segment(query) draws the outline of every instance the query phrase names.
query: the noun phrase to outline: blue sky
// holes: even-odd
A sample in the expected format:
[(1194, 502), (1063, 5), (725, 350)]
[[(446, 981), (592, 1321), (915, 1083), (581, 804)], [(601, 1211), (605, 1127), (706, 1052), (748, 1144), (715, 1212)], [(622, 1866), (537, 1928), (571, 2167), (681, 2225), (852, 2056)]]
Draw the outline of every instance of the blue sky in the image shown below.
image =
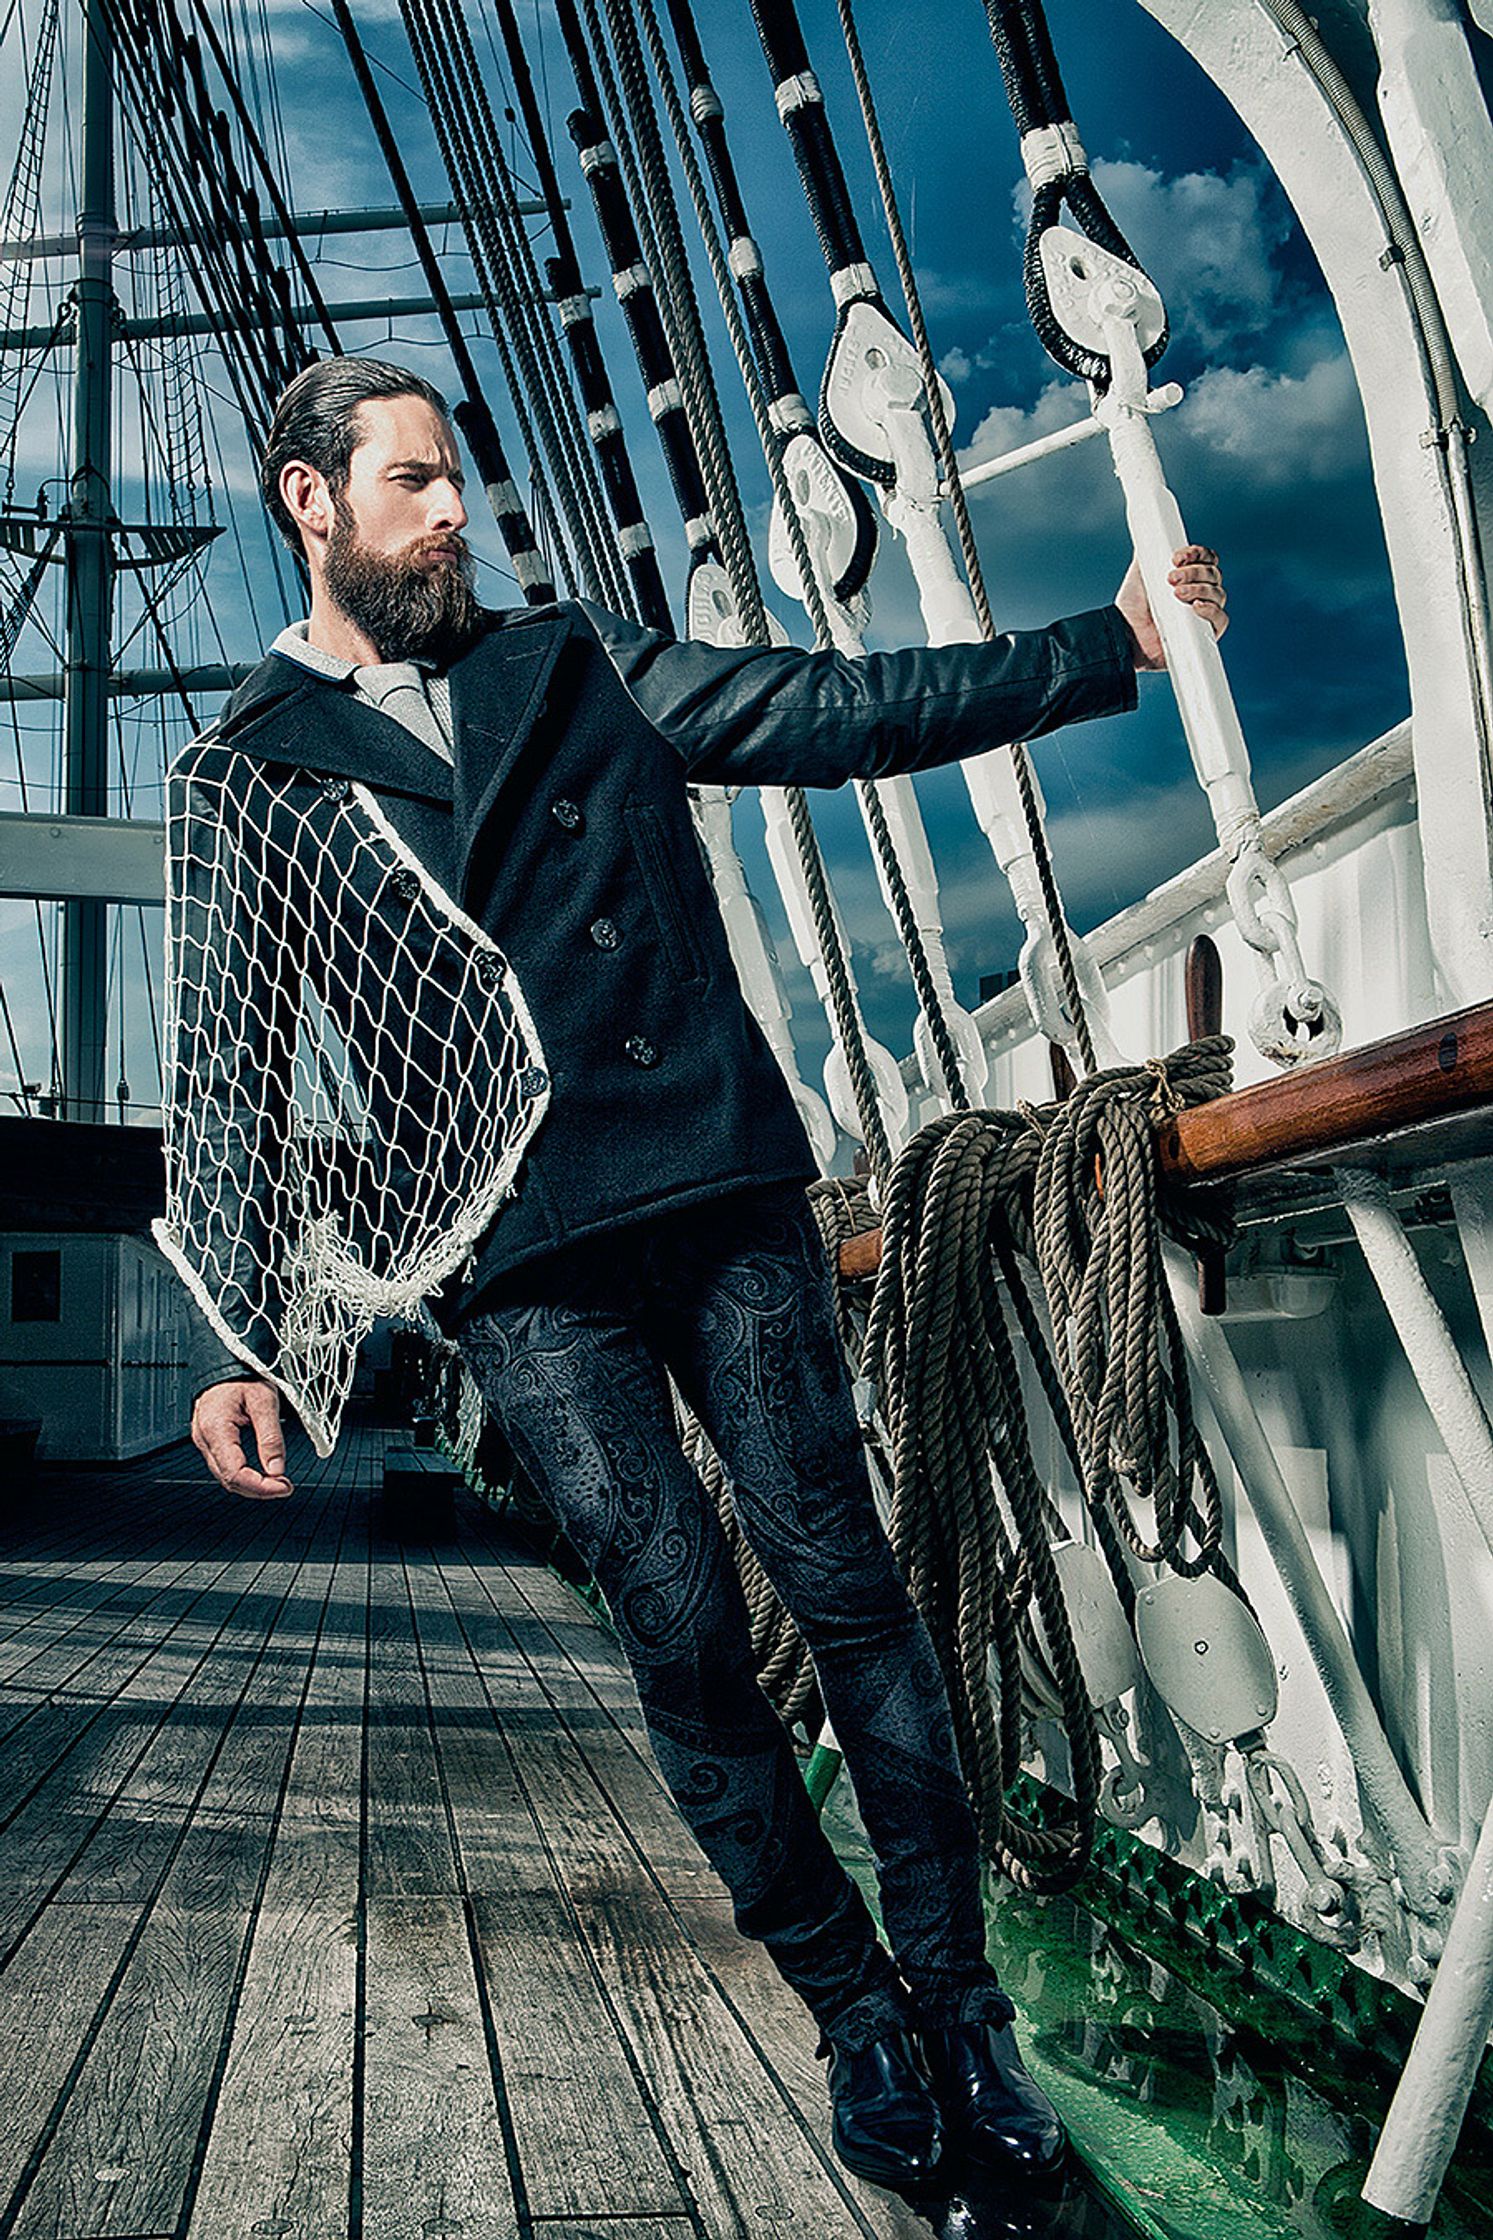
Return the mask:
[[(1225, 648), (1265, 804), (1276, 802), (1398, 719), (1407, 707), (1404, 670), (1355, 389), (1331, 306), (1284, 198), (1233, 111), (1140, 7), (1107, 0), (1049, 0), (1048, 13), (1082, 135), (1111, 206), (1168, 302), (1175, 339), (1156, 377), (1183, 382), (1187, 399), (1158, 425), (1158, 438), (1192, 533), (1220, 547), (1235, 619)], [(1030, 331), (1019, 277), (1025, 196), (1015, 137), (978, 0), (863, 0), (858, 14), (939, 356), (957, 402), (956, 441), (975, 460), (1082, 414), (1084, 393), (1051, 365)], [(1147, 681), (1137, 717), (1083, 726), (1037, 748), (1060, 878), (1076, 923), (1095, 924), (1205, 850), (1211, 836), (1164, 683)], [(998, 621), (1024, 625), (1107, 600), (1128, 558), (1120, 502), (1102, 445), (1091, 445), (974, 495), (974, 516)], [(770, 277), (806, 392), (816, 389), (833, 318), (828, 286), (744, 0), (702, 0), (697, 13)], [(329, 22), (306, 0), (255, 0), (235, 11), (245, 39), (269, 31), (296, 207), (339, 207), (392, 200)], [(971, 1001), (980, 975), (1014, 963), (1019, 931), (955, 772), (919, 781), (941, 875), (957, 987)], [(905, 1049), (913, 1011), (852, 802), (844, 796), (817, 804), (876, 1032)], [(801, 0), (806, 34), (887, 300), (897, 298), (832, 0)], [(419, 188), (442, 192), (436, 153), (394, 0), (354, 0)], [(607, 280), (563, 119), (574, 98), (546, 0), (529, 0), (522, 10), (591, 284)], [(682, 548), (635, 372), (608, 289), (597, 308), (651, 516), (678, 586)], [(386, 235), (329, 241), (319, 268), (329, 298), (415, 291), (407, 242)], [(225, 477), (239, 513), (262, 628), (280, 620), (264, 536), (253, 521), (250, 466), (223, 411)], [(873, 643), (915, 642), (920, 633), (910, 582), (886, 533), (873, 589)], [(250, 658), (258, 641), (230, 537), (215, 550), (206, 583), (230, 654)], [(394, 332), (349, 330), (352, 346), (386, 352), (449, 384), (448, 359), (431, 322), (413, 321)], [(748, 506), (761, 526), (768, 487), (726, 350), (719, 359)], [(23, 434), (23, 457), (42, 471), (56, 416), (43, 391)], [(738, 817), (753, 883), (775, 912), (753, 815)], [(141, 444), (122, 411), (118, 451), (126, 485)], [(496, 605), (513, 596), (497, 569), (484, 569), (483, 593)], [(479, 522), (473, 540), (491, 561), (502, 555), (495, 531)], [(812, 1048), (806, 978), (793, 973), (795, 999)], [(508, 428), (490, 345), (477, 350)], [(480, 48), (489, 51), (482, 7), (468, 0)], [(454, 238), (448, 270), (456, 287), (468, 280)], [(148, 748), (138, 774), (145, 811), (153, 775)], [(34, 646), (18, 667), (47, 665)]]

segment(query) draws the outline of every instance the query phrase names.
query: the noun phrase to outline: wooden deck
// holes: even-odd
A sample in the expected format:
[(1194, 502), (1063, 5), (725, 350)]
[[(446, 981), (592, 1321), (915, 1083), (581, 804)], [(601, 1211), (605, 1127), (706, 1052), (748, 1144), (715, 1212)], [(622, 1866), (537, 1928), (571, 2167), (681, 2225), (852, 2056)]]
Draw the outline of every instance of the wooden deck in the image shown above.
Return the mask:
[[(663, 2240), (927, 2234), (946, 2225), (842, 2174), (829, 2154), (823, 2078), (802, 2013), (757, 1951), (736, 1938), (725, 1899), (661, 1789), (616, 1645), (567, 1589), (464, 1498), (457, 1532), (434, 1547), (389, 1539), (372, 1502), (390, 1433), (354, 1426), (329, 1464), (300, 1449), (297, 1496), (264, 1506), (221, 1495), (189, 1446), (117, 1471), (48, 1474), (0, 1528), (0, 2235), (25, 2240), (259, 2240)], [(1097, 2231), (1087, 2198), (1060, 2217), (998, 2230)]]

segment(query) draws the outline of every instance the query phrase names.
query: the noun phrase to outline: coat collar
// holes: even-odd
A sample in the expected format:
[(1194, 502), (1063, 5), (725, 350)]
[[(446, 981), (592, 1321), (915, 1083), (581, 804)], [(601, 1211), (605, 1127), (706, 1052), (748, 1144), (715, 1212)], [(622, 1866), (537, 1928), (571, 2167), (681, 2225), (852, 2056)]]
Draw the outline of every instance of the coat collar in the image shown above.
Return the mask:
[(455, 769), (424, 747), (395, 719), (358, 698), (349, 681), (324, 677), (279, 653), (271, 653), (238, 688), (216, 730), (222, 742), (315, 772), (452, 806), (465, 839), (474, 838), (533, 728), (551, 670), (571, 625), (567, 610), (553, 608), (500, 617), (450, 669)]

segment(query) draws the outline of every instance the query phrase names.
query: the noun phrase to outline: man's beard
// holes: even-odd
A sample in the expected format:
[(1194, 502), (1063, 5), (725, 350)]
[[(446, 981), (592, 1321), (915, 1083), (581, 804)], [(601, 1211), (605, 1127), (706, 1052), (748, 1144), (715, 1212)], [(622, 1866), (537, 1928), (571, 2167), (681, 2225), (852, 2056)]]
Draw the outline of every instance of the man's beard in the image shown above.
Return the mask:
[[(334, 500), (334, 525), (325, 553), (325, 580), (328, 593), (347, 618), (371, 640), (385, 663), (423, 657), (444, 666), (466, 649), (480, 630), (482, 613), (472, 589), (473, 561), (463, 540), (451, 533), (422, 538), (395, 554), (377, 554), (361, 542), (351, 510), (341, 498)], [(435, 563), (422, 556), (437, 548), (448, 548), (458, 555)]]

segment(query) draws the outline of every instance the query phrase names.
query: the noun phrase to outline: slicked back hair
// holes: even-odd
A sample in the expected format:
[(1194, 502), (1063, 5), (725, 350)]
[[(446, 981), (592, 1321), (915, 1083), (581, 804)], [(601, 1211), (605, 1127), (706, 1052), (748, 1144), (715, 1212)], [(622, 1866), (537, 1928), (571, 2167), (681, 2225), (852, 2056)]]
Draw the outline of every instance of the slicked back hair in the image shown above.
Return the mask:
[(334, 499), (346, 488), (352, 455), (362, 437), (357, 408), (367, 400), (411, 395), (422, 398), (448, 419), (449, 411), (443, 395), (420, 375), (382, 359), (337, 355), (311, 364), (290, 383), (278, 401), (260, 468), (260, 489), (267, 510), (297, 558), (303, 554), (302, 537), (279, 492), (281, 471), (291, 462), (302, 461), (322, 474)]

